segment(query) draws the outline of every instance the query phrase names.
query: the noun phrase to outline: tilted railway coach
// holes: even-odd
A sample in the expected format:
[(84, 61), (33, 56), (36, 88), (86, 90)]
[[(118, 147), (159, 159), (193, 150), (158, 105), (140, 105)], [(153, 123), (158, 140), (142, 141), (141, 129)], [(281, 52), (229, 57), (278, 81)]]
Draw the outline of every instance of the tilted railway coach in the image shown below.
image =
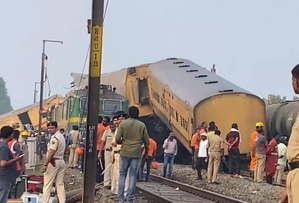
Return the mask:
[[(252, 132), (254, 131), (256, 122), (260, 121), (265, 123), (266, 119), (265, 104), (261, 98), (245, 90), (189, 60), (176, 58), (169, 58), (154, 63), (141, 65), (103, 74), (101, 78), (103, 82), (111, 82), (110, 84), (116, 87), (119, 94), (126, 96), (129, 100), (130, 105), (134, 105), (141, 109), (141, 119), (146, 122), (150, 132), (150, 136), (157, 140), (160, 152), (162, 151), (162, 142), (167, 136), (167, 131), (173, 131), (184, 148), (190, 151), (190, 143), (192, 135), (197, 127), (204, 121), (208, 122), (215, 121), (217, 126), (222, 132), (222, 137), (225, 138), (226, 134), (230, 131), (232, 123), (238, 124), (241, 135), (240, 151), (245, 157), (250, 151), (249, 141)], [(182, 154), (183, 150), (179, 154), (182, 159), (186, 159), (186, 154)]]

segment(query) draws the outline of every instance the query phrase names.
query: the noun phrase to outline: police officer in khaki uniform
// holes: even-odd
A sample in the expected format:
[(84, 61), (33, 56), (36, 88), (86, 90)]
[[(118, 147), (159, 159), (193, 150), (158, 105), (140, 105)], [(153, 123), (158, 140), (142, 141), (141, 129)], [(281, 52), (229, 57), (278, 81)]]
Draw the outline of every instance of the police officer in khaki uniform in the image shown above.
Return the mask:
[(43, 198), (43, 202), (46, 203), (49, 201), (53, 183), (55, 182), (56, 185), (57, 195), (60, 203), (66, 203), (66, 197), (64, 185), (64, 177), (66, 169), (66, 165), (64, 161), (65, 144), (65, 140), (63, 135), (58, 131), (58, 125), (56, 121), (52, 121), (47, 124), (49, 133), (53, 135), (52, 136), (48, 144), (47, 160), (46, 161), (42, 168), (42, 172), (44, 172), (44, 177)]
[[(286, 190), (283, 194), (280, 201), (282, 203), (286, 202), (291, 203), (298, 203), (299, 201), (299, 192), (298, 194), (299, 188), (299, 113), (293, 126), (291, 134), (289, 139), (286, 157), (288, 161), (289, 165), (289, 172), (287, 177)], [(292, 85), (295, 93), (299, 95), (299, 64), (293, 68), (292, 73)]]
[(69, 148), (70, 152), (69, 157), (69, 166), (70, 168), (74, 168), (78, 167), (78, 155), (79, 154), (75, 153), (76, 148), (79, 147), (80, 142), (80, 138), (81, 136), (79, 131), (79, 127), (77, 125), (73, 125), (75, 126), (72, 126), (72, 131), (70, 133), (70, 141)]
[[(111, 145), (113, 137), (115, 136), (116, 128), (115, 124), (113, 122), (109, 122), (109, 125), (110, 129), (105, 131), (103, 134), (102, 139), (101, 138), (102, 142), (99, 150), (98, 157), (100, 160), (102, 156), (102, 150), (104, 150), (104, 153), (105, 167), (111, 167), (112, 159), (112, 145)], [(104, 186), (110, 188), (111, 186), (111, 169), (107, 169), (104, 174)]]
[[(118, 190), (119, 169), (120, 152), (121, 146), (121, 145), (115, 143), (115, 136), (112, 138), (112, 164), (113, 162), (111, 169), (111, 191), (115, 194), (117, 194)], [(113, 117), (113, 121), (116, 126), (117, 127), (121, 121), (126, 119), (128, 117), (126, 113), (124, 112), (119, 112)], [(129, 184), (129, 172), (127, 175), (125, 186), (125, 197), (127, 194), (127, 192)], [(116, 136), (117, 129), (116, 127), (116, 129), (115, 134)]]
[(220, 136), (221, 132), (219, 130), (213, 129), (211, 130), (216, 132), (213, 133), (215, 134), (211, 134), (207, 137), (208, 141), (207, 145), (208, 163), (208, 171), (207, 175), (208, 181), (209, 183), (218, 184), (220, 183), (216, 182), (220, 164), (221, 160), (221, 156), (223, 156), (224, 152), (223, 144), (224, 142), (222, 138)]

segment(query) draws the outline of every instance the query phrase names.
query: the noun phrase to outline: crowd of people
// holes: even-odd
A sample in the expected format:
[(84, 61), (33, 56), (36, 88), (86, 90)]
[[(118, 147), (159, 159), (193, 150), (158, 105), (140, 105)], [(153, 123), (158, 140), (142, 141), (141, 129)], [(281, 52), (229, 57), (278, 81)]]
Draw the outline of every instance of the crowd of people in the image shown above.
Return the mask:
[[(231, 177), (238, 178), (243, 178), (240, 173), (240, 166), (241, 162), (240, 157), (240, 151), (239, 147), (241, 140), (241, 134), (238, 129), (238, 125), (235, 123), (232, 124), (230, 132), (228, 132), (225, 139), (220, 138), (220, 132), (214, 122), (210, 122), (208, 127), (207, 123), (203, 121), (202, 125), (197, 128), (197, 132), (192, 137), (191, 146), (191, 150), (193, 154), (192, 159), (192, 168), (197, 170), (198, 176), (198, 180), (202, 180), (201, 170), (207, 170), (208, 182), (219, 184), (216, 180), (217, 173), (220, 169), (222, 164), (225, 165), (227, 160), (224, 157), (224, 145), (228, 145), (228, 170)], [(250, 139), (251, 153), (251, 158), (250, 169), (253, 175), (254, 181), (258, 183), (263, 182), (264, 178), (264, 174), (266, 174), (267, 183), (272, 184), (274, 179), (275, 183), (281, 184), (282, 178), (287, 162), (286, 158), (287, 140), (285, 136), (280, 136), (277, 134), (268, 144), (264, 131), (264, 126), (262, 122), (257, 122), (256, 127)], [(211, 179), (211, 171), (216, 171)]]
[[(137, 107), (131, 106), (128, 115), (124, 112), (116, 112), (111, 122), (109, 117), (99, 117), (97, 137), (97, 152), (98, 158), (96, 182), (103, 182), (105, 187), (110, 189), (113, 193), (117, 194), (120, 203), (126, 202), (133, 202), (136, 189), (136, 183), (138, 179), (148, 181), (151, 165), (155, 160), (157, 144), (153, 139), (149, 138), (145, 124), (138, 120), (139, 112)], [(273, 179), (277, 183), (281, 183), (283, 173), (287, 165), (289, 170), (286, 188), (279, 202), (295, 203), (299, 201), (299, 196), (296, 192), (298, 188), (298, 182), (299, 154), (298, 150), (299, 142), (299, 126), (296, 118), (288, 144), (286, 137), (277, 134), (269, 143), (266, 139), (263, 122), (257, 122), (249, 143), (251, 147), (251, 159), (250, 168), (254, 177), (254, 181), (258, 183), (262, 182), (265, 174), (268, 183), (272, 185)], [(64, 176), (66, 169), (64, 158), (67, 146), (69, 150), (69, 168), (79, 168), (84, 173), (84, 162), (85, 134), (80, 132), (78, 126), (74, 126), (67, 136), (64, 129), (58, 130), (58, 122), (52, 121), (47, 124), (47, 131), (40, 134), (39, 143), (41, 158), (46, 158), (42, 168), (44, 175), (43, 202), (49, 201), (54, 181), (57, 188), (57, 195), (60, 203), (66, 203), (64, 184)], [(231, 177), (242, 178), (240, 171), (240, 154), (239, 145), (241, 141), (241, 134), (236, 123), (231, 124), (231, 129), (223, 140), (221, 136), (221, 132), (213, 121), (208, 124), (204, 121), (192, 137), (191, 145), (192, 157), (192, 168), (197, 169), (198, 181), (203, 179), (201, 170), (207, 170), (207, 181), (212, 184), (219, 184), (217, 177), (222, 161), (225, 161), (224, 154), (224, 145), (228, 146), (229, 173)], [(20, 132), (9, 126), (3, 126), (0, 131), (0, 203), (5, 203), (19, 175), (25, 172), (26, 154), (28, 157), (27, 140), (29, 133), (25, 131)], [(172, 131), (163, 144), (164, 153), (163, 172), (163, 177), (171, 177), (175, 157), (178, 152), (178, 144)], [(295, 93), (299, 95), (299, 64), (292, 71), (292, 82)], [(144, 168), (146, 164), (146, 174), (144, 178)], [(77, 162), (81, 156), (81, 165)]]

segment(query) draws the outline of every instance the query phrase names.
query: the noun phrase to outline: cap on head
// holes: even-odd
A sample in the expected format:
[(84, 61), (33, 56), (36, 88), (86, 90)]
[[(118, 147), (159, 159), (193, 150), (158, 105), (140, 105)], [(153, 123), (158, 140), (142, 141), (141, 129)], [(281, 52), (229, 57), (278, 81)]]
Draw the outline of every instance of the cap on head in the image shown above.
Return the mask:
[(203, 132), (199, 135), (203, 136), (207, 136), (207, 133)]
[(57, 128), (58, 126), (57, 122), (55, 121), (50, 121), (47, 125), (47, 127), (53, 127)]
[(199, 126), (196, 127), (196, 130), (199, 130), (203, 127), (199, 125)]
[(256, 127), (264, 127), (264, 124), (261, 122), (257, 122), (256, 125)]
[(284, 136), (280, 136), (278, 140), (279, 142), (284, 143), (286, 142), (286, 138)]

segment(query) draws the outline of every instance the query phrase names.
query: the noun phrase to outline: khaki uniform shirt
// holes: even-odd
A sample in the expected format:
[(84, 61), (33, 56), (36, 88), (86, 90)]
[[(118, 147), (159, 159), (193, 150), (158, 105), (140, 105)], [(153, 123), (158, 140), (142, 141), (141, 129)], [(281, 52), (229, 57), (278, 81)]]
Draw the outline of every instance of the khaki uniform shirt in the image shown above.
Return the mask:
[(50, 150), (51, 149), (56, 151), (53, 157), (54, 158), (62, 158), (64, 157), (65, 147), (65, 140), (63, 135), (58, 131), (51, 137), (51, 138), (48, 144), (48, 150)]
[(288, 146), (287, 150), (286, 157), (288, 161), (289, 162), (296, 161), (294, 160), (299, 161), (299, 116), (298, 116), (292, 128), (292, 131), (289, 139)]
[(209, 134), (211, 135), (207, 136), (208, 141), (207, 146), (208, 149), (209, 147), (209, 152), (221, 152), (221, 149), (223, 149), (223, 142), (224, 142), (222, 138), (219, 136), (215, 134)]
[(69, 143), (73, 146), (74, 144), (75, 148), (78, 144), (79, 146), (80, 141), (79, 143), (80, 138), (80, 134), (78, 130), (73, 130), (70, 132), (71, 136), (71, 143)]
[(115, 136), (115, 132), (113, 132), (109, 129), (110, 130), (107, 130), (104, 132), (101, 140), (104, 142), (105, 142), (105, 144), (104, 149), (107, 150), (105, 149), (109, 149), (111, 148), (111, 144), (113, 139)]

